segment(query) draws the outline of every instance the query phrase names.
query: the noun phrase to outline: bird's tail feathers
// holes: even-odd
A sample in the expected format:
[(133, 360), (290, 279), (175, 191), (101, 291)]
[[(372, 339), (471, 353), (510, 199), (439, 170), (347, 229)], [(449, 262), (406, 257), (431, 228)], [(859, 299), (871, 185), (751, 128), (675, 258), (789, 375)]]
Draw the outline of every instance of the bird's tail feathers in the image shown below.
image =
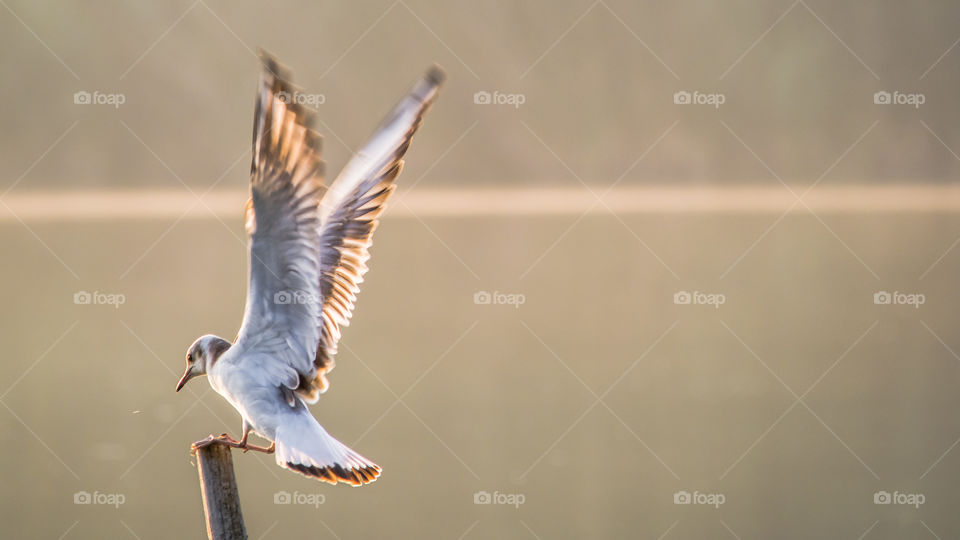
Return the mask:
[(310, 426), (303, 429), (292, 429), (293, 426), (283, 426), (277, 432), (275, 454), (278, 465), (331, 484), (343, 482), (356, 486), (372, 483), (381, 473), (381, 468), (374, 463), (348, 447), (327, 433), (319, 423), (313, 420)]

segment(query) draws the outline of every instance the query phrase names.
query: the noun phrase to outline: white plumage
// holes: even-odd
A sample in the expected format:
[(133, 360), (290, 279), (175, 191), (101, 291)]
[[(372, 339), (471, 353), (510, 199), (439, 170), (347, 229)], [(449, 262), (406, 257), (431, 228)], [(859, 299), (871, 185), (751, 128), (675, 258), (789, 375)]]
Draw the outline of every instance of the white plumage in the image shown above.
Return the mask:
[[(246, 226), (250, 239), (250, 278), (245, 315), (235, 343), (210, 335), (202, 336), (188, 349), (186, 373), (177, 385), (178, 391), (191, 377), (206, 374), (212, 387), (237, 409), (243, 420), (241, 440), (212, 436), (196, 444), (226, 444), (242, 448), (274, 452), (279, 465), (328, 482), (360, 485), (373, 481), (380, 473), (380, 467), (330, 436), (307, 409), (327, 388), (341, 327), (349, 323), (366, 267), (374, 230), (402, 166), (402, 158), (443, 80), (442, 70), (433, 66), (386, 117), (368, 143), (352, 158), (328, 189), (323, 184), (324, 164), (321, 158), (321, 138), (311, 129), (316, 112), (301, 105), (287, 69), (261, 51), (262, 70), (255, 114), (250, 200), (246, 208)], [(246, 443), (250, 430), (273, 442), (268, 449)]]

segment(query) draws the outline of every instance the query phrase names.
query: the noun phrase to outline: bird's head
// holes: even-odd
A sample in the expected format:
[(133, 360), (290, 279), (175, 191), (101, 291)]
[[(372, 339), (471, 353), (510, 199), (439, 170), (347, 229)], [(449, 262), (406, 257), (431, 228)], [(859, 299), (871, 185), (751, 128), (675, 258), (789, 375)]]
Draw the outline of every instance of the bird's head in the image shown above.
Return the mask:
[(178, 382), (176, 389), (178, 391), (191, 379), (197, 376), (206, 374), (210, 368), (231, 345), (228, 341), (213, 335), (204, 335), (196, 340), (189, 348), (187, 352), (186, 359), (187, 366), (184, 374)]

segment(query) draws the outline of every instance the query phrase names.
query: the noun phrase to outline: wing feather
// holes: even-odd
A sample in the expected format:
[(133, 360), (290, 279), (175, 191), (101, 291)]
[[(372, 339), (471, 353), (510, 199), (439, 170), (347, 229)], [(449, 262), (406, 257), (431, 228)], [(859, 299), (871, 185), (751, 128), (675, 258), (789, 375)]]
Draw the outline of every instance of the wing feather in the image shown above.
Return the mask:
[(314, 403), (329, 386), (326, 375), (334, 366), (334, 358), (341, 335), (341, 328), (349, 324), (367, 265), (373, 235), (387, 201), (395, 188), (395, 182), (403, 167), (403, 158), (426, 112), (434, 100), (445, 75), (435, 65), (414, 86), (384, 120), (366, 145), (353, 157), (330, 187), (320, 203), (320, 222), (318, 230), (320, 238), (320, 291), (323, 302), (321, 309), (320, 337), (314, 360), (317, 376), (297, 390), (307, 402)]
[(270, 56), (261, 52), (262, 71), (255, 113), (250, 188), (251, 197), (245, 208), (246, 228), (249, 236), (250, 274), (246, 310), (236, 345), (253, 354), (244, 355), (262, 363), (265, 374), (281, 385), (296, 389), (301, 380), (312, 380), (316, 375), (312, 360), (319, 340), (320, 307), (318, 228), (320, 219), (318, 203), (322, 196), (324, 163), (321, 158), (321, 138), (311, 129), (316, 113), (290, 99), (299, 90), (290, 83), (290, 72)]

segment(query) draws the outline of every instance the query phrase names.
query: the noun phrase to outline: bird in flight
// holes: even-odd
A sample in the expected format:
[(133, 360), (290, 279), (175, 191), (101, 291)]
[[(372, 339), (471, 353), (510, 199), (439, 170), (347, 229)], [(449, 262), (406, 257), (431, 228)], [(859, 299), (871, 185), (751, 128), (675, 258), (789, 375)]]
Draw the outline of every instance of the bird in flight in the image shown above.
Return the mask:
[[(196, 441), (194, 448), (215, 444), (275, 454), (278, 465), (330, 483), (344, 482), (356, 486), (375, 481), (382, 468), (329, 435), (308, 409), (329, 386), (327, 374), (332, 370), (342, 327), (349, 324), (379, 218), (395, 186), (408, 146), (445, 77), (437, 65), (429, 69), (384, 119), (369, 141), (353, 156), (331, 185), (325, 186), (320, 136), (311, 128), (317, 113), (302, 104), (300, 89), (292, 85), (290, 72), (270, 55), (260, 51), (261, 74), (255, 111), (249, 199), (245, 209), (245, 225), (249, 238), (249, 285), (243, 322), (234, 343), (213, 335), (200, 336), (188, 349), (186, 371), (177, 384), (177, 392), (192, 378), (206, 374), (213, 389), (225, 398), (242, 416), (241, 438), (237, 440), (225, 434)], [(269, 448), (248, 444), (248, 434), (252, 431), (271, 442)]]

